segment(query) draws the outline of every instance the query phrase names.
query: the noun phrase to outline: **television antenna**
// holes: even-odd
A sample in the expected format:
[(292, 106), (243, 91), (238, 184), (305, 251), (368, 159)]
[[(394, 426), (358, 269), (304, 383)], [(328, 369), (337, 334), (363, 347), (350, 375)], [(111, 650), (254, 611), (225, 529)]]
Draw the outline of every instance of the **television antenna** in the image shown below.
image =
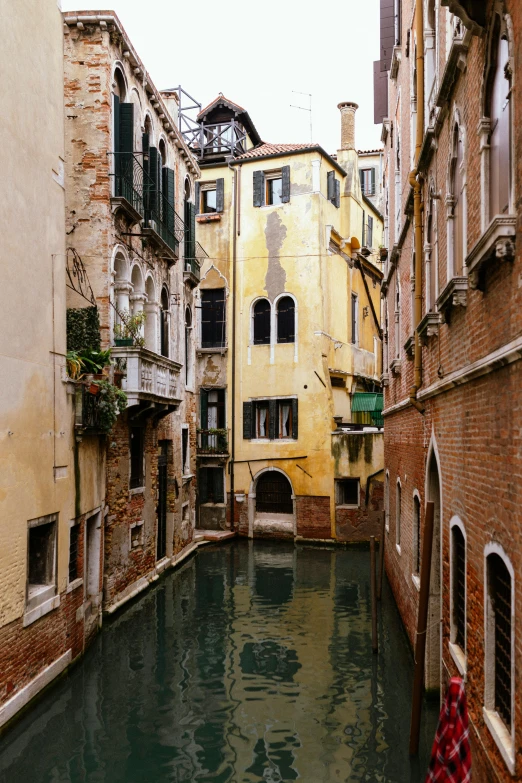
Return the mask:
[(310, 120), (310, 142), (313, 143), (312, 120), (312, 94), (304, 92), (296, 91), (292, 90), (292, 93), (307, 96), (309, 99), (309, 107), (304, 107), (291, 104), (290, 103), (290, 107), (309, 112)]

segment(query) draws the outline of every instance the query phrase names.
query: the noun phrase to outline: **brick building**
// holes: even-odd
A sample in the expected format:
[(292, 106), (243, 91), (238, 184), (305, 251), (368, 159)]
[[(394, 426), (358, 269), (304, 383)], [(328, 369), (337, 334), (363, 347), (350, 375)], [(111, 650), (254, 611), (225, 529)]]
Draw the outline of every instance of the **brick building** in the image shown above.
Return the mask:
[[(386, 527), (386, 569), (407, 630), (413, 644), (418, 606), (420, 558), (426, 500), (435, 503), (435, 525), (426, 656), (426, 687), (444, 689), (449, 677), (459, 673), (466, 678), (475, 781), (521, 780), (522, 702), (516, 672), (522, 662), (520, 621), (515, 611), (521, 600), (521, 428), (520, 391), (522, 378), (521, 251), (516, 242), (519, 215), (522, 144), (518, 79), (521, 73), (520, 46), (515, 45), (522, 31), (522, 5), (514, 0), (425, 0), (419, 5), (407, 0), (381, 0), (381, 61), (375, 72), (389, 71), (387, 108), (383, 123), (385, 231), (389, 255), (384, 279), (385, 491)], [(381, 85), (375, 96), (381, 100), (385, 92)]]
[(199, 282), (199, 263), (195, 255), (194, 196), (198, 166), (176, 127), (165, 100), (156, 89), (114, 12), (76, 12), (64, 14), (65, 29), (66, 216), (68, 245), (81, 260), (93, 290), (99, 315), (102, 347), (109, 347), (127, 397), (127, 406), (107, 440), (106, 516), (104, 529), (103, 606), (109, 613), (152, 582), (192, 540), (195, 517), (195, 366), (193, 333), (194, 291)]

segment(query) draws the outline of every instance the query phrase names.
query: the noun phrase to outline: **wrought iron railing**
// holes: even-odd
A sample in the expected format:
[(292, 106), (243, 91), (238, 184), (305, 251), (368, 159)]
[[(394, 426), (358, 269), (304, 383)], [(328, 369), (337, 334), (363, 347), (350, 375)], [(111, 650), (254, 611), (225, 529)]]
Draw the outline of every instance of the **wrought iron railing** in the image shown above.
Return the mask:
[(151, 186), (145, 190), (145, 227), (153, 229), (168, 246), (178, 254), (179, 243), (185, 237), (185, 225), (183, 221), (176, 212), (173, 205), (169, 202), (166, 196), (160, 191), (155, 191)]
[(197, 443), (197, 451), (198, 455), (228, 454), (228, 429), (200, 429), (197, 434), (198, 438)]
[(200, 268), (203, 261), (208, 255), (199, 242), (191, 242), (190, 240), (185, 243), (186, 252), (190, 254), (185, 256), (185, 271), (194, 275), (199, 282), (200, 279)]
[(79, 429), (94, 432), (103, 432), (100, 422), (100, 396), (91, 394), (87, 386), (83, 383), (79, 383), (76, 387), (75, 425)]
[(114, 159), (114, 194), (116, 197), (125, 198), (138, 213), (142, 216), (144, 215), (144, 191), (146, 187), (146, 182), (147, 176), (136, 154), (125, 152), (113, 153)]

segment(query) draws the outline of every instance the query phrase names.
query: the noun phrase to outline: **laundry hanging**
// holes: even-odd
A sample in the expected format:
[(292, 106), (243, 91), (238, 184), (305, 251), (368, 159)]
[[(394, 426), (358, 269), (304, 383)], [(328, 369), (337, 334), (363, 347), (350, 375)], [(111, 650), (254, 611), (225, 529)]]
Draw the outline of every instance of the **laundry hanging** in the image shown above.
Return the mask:
[(428, 771), (425, 783), (471, 783), (471, 756), (469, 740), (468, 711), (463, 679), (452, 676), (440, 714)]

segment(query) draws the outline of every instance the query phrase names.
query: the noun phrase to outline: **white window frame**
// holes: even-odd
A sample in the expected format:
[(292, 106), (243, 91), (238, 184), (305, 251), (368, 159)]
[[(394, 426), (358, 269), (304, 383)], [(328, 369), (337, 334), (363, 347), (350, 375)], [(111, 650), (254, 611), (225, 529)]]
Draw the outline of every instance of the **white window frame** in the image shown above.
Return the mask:
[[(516, 720), (515, 679), (515, 572), (511, 562), (501, 545), (491, 542), (484, 547), (484, 697), (483, 716), (486, 724), (494, 740), (511, 775), (515, 775), (515, 724)], [(488, 557), (493, 554), (497, 554), (504, 562), (511, 578), (511, 687), (511, 733), (507, 728), (498, 714), (494, 709), (494, 636), (491, 632), (491, 623), (494, 622), (491, 610), (488, 592)]]
[[(23, 620), (23, 627), (27, 626), (60, 605), (60, 596), (57, 592), (57, 562), (59, 515), (54, 513), (29, 520), (27, 524), (26, 586), (26, 593), (25, 612)], [(29, 553), (30, 531), (34, 528), (54, 523), (54, 545), (52, 569), (52, 579), (38, 590), (30, 594), (29, 569)]]
[[(449, 651), (460, 674), (465, 678), (467, 670), (467, 564), (468, 560), (467, 545), (467, 536), (464, 524), (459, 516), (453, 516), (450, 521), (449, 528), (450, 534), (449, 538), (450, 562), (450, 628)], [(464, 539), (465, 557), (464, 561), (465, 575), (464, 607), (465, 617), (465, 629), (464, 650), (456, 642), (456, 628), (454, 622), (454, 557), (453, 532), (454, 528), (458, 528), (461, 532)]]
[(220, 214), (216, 212), (209, 212), (209, 213), (202, 211), (201, 207), (203, 206), (203, 192), (213, 191), (212, 190), (216, 192), (216, 207), (217, 205), (217, 181), (216, 180), (212, 181), (206, 181), (200, 183), (199, 192), (199, 204), (196, 205), (198, 215), (207, 215)]

